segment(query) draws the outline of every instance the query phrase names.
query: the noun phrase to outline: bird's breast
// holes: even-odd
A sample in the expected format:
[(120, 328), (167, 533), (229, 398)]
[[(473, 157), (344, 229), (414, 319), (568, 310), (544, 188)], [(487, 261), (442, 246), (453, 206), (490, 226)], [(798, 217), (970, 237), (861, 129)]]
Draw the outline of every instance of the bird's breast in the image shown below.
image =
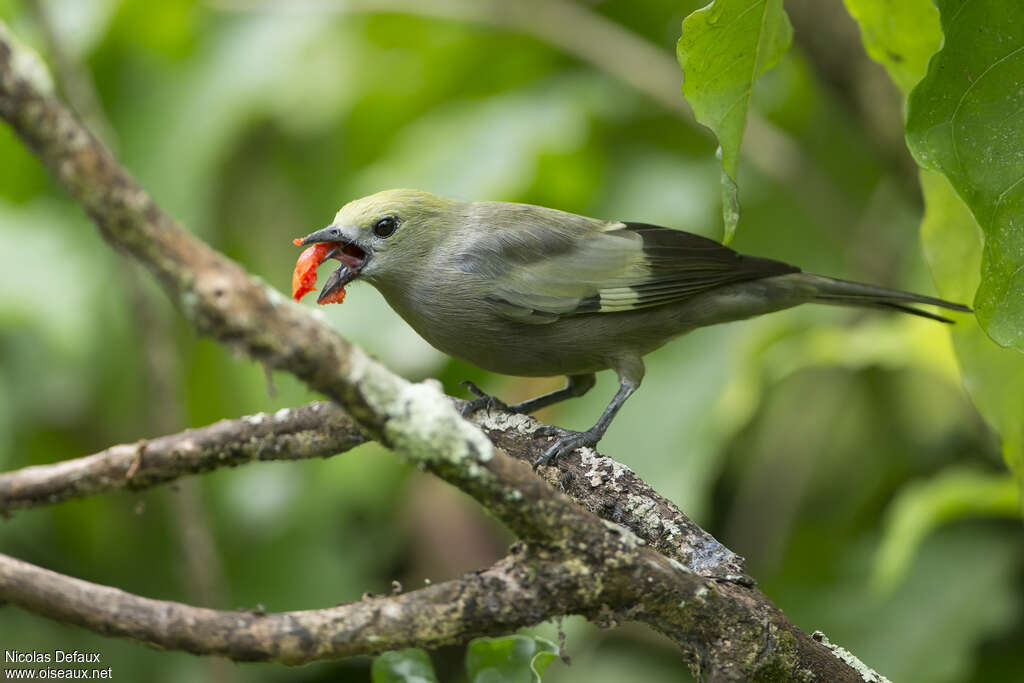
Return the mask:
[(498, 314), (492, 302), (488, 300), (485, 283), (462, 282), (460, 286), (422, 282), (416, 287), (378, 287), (391, 307), (425, 340), (440, 351), (481, 368), (502, 374), (521, 376), (551, 376), (594, 372), (610, 366), (601, 347), (592, 340), (575, 337), (576, 331), (565, 326), (565, 321), (536, 325), (512, 321)]

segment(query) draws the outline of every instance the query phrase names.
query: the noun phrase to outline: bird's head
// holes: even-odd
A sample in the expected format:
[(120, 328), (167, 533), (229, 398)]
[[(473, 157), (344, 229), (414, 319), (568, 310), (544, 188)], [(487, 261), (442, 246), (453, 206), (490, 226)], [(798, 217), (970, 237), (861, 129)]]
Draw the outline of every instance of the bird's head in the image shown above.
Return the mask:
[(454, 201), (417, 190), (395, 189), (381, 192), (351, 201), (340, 209), (329, 226), (308, 235), (298, 243), (303, 246), (318, 243), (340, 243), (337, 247), (329, 252), (326, 258), (338, 260), (341, 264), (330, 276), (321, 291), (317, 301), (324, 302), (330, 295), (358, 277), (373, 283), (383, 281), (390, 277), (408, 276), (429, 257), (449, 222)]

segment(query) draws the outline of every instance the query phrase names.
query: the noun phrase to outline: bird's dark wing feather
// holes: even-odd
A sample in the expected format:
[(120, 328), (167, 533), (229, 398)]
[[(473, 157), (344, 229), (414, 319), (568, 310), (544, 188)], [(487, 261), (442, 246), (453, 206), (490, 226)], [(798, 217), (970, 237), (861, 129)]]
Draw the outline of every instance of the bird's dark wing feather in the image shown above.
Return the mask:
[(778, 261), (742, 255), (710, 239), (687, 232), (641, 223), (595, 223), (593, 230), (577, 241), (577, 248), (515, 268), (514, 276), (496, 282), (493, 300), (499, 313), (511, 319), (540, 324), (552, 322), (562, 316), (598, 313), (612, 313), (675, 303), (720, 286), (796, 272), (798, 268)]
[(691, 233), (642, 223), (625, 223), (623, 230), (640, 236), (644, 256), (649, 272), (645, 277), (618, 287), (601, 288), (601, 297), (606, 298), (615, 293), (634, 299), (632, 309), (677, 301), (720, 286), (796, 272), (801, 269), (785, 263), (769, 259), (742, 255), (708, 238)]

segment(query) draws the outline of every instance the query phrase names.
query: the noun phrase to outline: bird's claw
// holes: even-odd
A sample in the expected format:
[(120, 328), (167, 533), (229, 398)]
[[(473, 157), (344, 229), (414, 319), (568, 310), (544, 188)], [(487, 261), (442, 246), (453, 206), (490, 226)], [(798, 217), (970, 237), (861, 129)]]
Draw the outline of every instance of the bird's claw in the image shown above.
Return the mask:
[(467, 401), (463, 406), (460, 412), (463, 417), (468, 417), (481, 410), (485, 409), (489, 410), (508, 411), (509, 409), (507, 405), (495, 397), (487, 394), (471, 381), (464, 381), (459, 384), (464, 387), (477, 398)]
[(595, 447), (599, 440), (601, 435), (597, 434), (592, 431), (578, 432), (548, 425), (544, 425), (534, 431), (534, 436), (555, 436), (559, 437), (557, 441), (533, 462), (533, 468), (537, 469), (540, 465), (549, 465), (559, 458), (565, 456), (581, 447)]

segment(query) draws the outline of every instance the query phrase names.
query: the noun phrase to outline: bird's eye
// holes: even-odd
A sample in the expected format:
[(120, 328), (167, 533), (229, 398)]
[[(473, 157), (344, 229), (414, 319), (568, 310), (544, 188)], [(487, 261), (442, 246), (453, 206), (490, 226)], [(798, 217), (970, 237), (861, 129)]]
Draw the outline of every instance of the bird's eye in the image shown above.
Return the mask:
[(382, 238), (386, 238), (392, 235), (396, 230), (398, 226), (398, 220), (392, 216), (386, 216), (377, 220), (374, 224), (372, 229), (375, 236)]

